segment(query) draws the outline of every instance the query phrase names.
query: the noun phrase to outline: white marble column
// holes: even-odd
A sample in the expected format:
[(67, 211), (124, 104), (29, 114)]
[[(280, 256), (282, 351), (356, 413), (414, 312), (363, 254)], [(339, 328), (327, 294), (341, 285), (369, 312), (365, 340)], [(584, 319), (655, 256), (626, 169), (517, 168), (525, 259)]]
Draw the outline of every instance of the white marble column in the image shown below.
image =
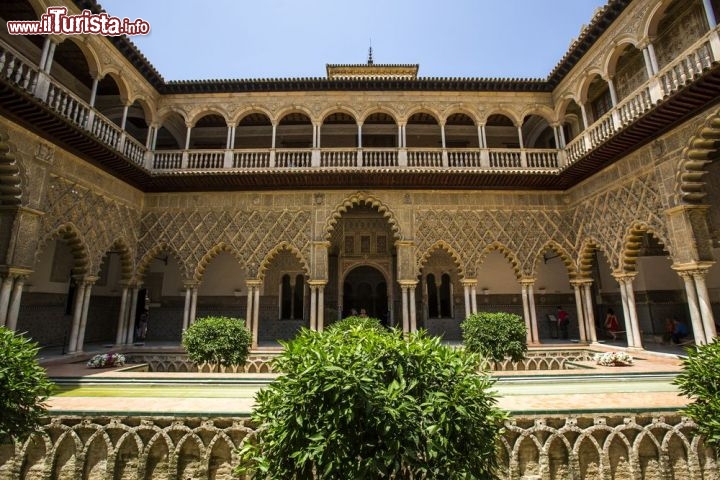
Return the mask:
[(360, 122), (357, 124), (358, 130), (358, 134), (357, 132), (358, 137), (357, 144), (358, 148), (362, 148), (363, 144), (362, 143), (362, 128), (363, 124), (364, 123)]
[(634, 291), (632, 284), (634, 276), (625, 276), (625, 285), (628, 310), (629, 316), (630, 314), (633, 342), (632, 348), (642, 349), (642, 340), (640, 332), (635, 302)]
[(471, 309), (473, 314), (477, 313), (478, 310), (477, 305), (477, 286), (474, 282), (471, 286)]
[(258, 344), (259, 328), (260, 290), (260, 285), (256, 285), (254, 290), (253, 313), (253, 320), (252, 341), (253, 347), (257, 348)]
[(85, 287), (85, 290), (83, 302), (83, 308), (77, 342), (77, 352), (83, 352), (85, 334), (91, 296), (92, 287), (94, 282), (88, 282)]
[(247, 287), (247, 299), (246, 318), (245, 323), (248, 330), (252, 331), (253, 327), (252, 323), (253, 315), (254, 286), (246, 283)]
[(524, 282), (521, 286), (521, 294), (523, 306), (523, 311), (526, 328), (527, 331), (526, 336), (526, 342), (531, 345), (534, 342), (532, 332), (530, 313), (528, 293), (528, 286)]
[(629, 310), (627, 291), (624, 277), (615, 277), (619, 285), (620, 289), (623, 312), (623, 316), (624, 320), (626, 335), (628, 347), (632, 347), (634, 344), (632, 322), (631, 316)]
[(6, 326), (9, 330), (16, 330), (17, 326), (22, 295), (25, 279), (25, 275), (20, 275), (15, 279), (8, 309), (8, 316)]
[(539, 343), (539, 336), (536, 309), (534, 295), (534, 283), (530, 283), (528, 286), (528, 296), (530, 313), (531, 327), (532, 336), (534, 343)]
[(699, 306), (703, 324), (705, 337), (707, 342), (710, 343), (717, 335), (714, 318), (705, 280), (706, 271), (697, 271), (692, 274), (697, 293)]
[(319, 285), (317, 290), (318, 302), (317, 300), (318, 305), (317, 318), (317, 330), (322, 332), (324, 328), (324, 285)]
[(183, 331), (187, 330), (190, 324), (190, 316), (192, 293), (192, 287), (188, 285), (185, 285), (185, 299), (183, 313), (183, 320), (182, 329)]
[(405, 285), (401, 285), (402, 309), (402, 320), (403, 332), (407, 333), (410, 330), (409, 319), (408, 290), (408, 287)]
[(585, 328), (585, 321), (583, 309), (583, 300), (581, 292), (581, 285), (577, 282), (573, 281), (571, 284), (573, 288), (576, 306), (577, 320), (579, 331), (580, 343), (587, 343), (587, 338)]
[(485, 127), (483, 124), (479, 124), (481, 125), (478, 125), (478, 132), (479, 148), (487, 148), (487, 142), (485, 136)]
[(409, 297), (410, 319), (409, 318), (410, 324), (410, 332), (417, 332), (416, 303), (416, 287), (412, 285), (408, 287)]
[(186, 126), (186, 134), (185, 145), (184, 149), (187, 150), (190, 148), (191, 135), (192, 129), (192, 125), (188, 124)]
[(49, 49), (44, 64), (40, 66), (43, 68), (46, 73), (50, 74), (53, 63), (54, 55), (57, 45), (57, 41), (51, 41), (49, 47)]
[(14, 281), (14, 275), (8, 274), (3, 280), (0, 289), (0, 326), (5, 326), (7, 321), (10, 298)]
[(314, 285), (310, 285), (310, 329), (317, 331), (317, 287)]
[(584, 129), (587, 129), (589, 126), (589, 119), (584, 101), (579, 104), (581, 110), (582, 118), (584, 126)]
[(597, 343), (597, 335), (591, 289), (592, 283), (588, 282), (583, 284), (585, 307), (586, 332), (588, 341), (592, 343)]
[(715, 13), (712, 4), (711, 0), (703, 0), (704, 9), (709, 26), (711, 30), (717, 26), (717, 22), (715, 17)]
[(612, 108), (613, 107), (617, 106), (618, 102), (618, 99), (616, 91), (612, 77), (608, 77), (607, 82), (610, 95), (612, 104)]
[(73, 307), (73, 315), (71, 329), (69, 339), (68, 352), (73, 353), (77, 351), (77, 342), (82, 316), (82, 309), (84, 301), (85, 287), (84, 281), (77, 281), (75, 288), (75, 295)]
[(192, 287), (191, 294), (191, 302), (189, 319), (189, 325), (192, 325), (196, 320), (197, 305), (198, 289), (197, 285)]
[(471, 309), (470, 298), (470, 285), (467, 283), (463, 283), (464, 292), (465, 308), (465, 316), (468, 317), (472, 313)]
[(117, 323), (117, 330), (116, 334), (115, 345), (122, 345), (124, 336), (124, 331), (127, 319), (128, 295), (128, 290), (129, 290), (127, 285), (122, 285), (122, 291), (120, 308)]
[(699, 345), (707, 343), (704, 326), (699, 308), (697, 294), (692, 275), (688, 272), (677, 272), (683, 280), (685, 287), (690, 316), (691, 323), (693, 331), (695, 343)]

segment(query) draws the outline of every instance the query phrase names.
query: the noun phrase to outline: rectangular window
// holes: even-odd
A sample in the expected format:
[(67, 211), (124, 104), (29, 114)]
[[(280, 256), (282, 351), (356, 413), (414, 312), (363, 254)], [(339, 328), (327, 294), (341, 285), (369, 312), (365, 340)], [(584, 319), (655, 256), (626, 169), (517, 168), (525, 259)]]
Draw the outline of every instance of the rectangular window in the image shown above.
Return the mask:
[(370, 253), (370, 251), (371, 239), (369, 235), (362, 235), (360, 239), (361, 243), (360, 248), (362, 254), (366, 254)]

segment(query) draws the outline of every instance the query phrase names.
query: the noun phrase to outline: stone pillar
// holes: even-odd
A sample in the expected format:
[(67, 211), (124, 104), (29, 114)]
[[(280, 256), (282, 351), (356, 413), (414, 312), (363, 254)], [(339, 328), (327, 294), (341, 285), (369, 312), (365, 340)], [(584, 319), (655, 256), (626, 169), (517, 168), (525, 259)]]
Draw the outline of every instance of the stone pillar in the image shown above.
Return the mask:
[(464, 291), (465, 309), (465, 316), (467, 317), (471, 314), (470, 293), (470, 287), (469, 283), (465, 283), (468, 282), (464, 280), (462, 284), (463, 284)]
[(565, 148), (567, 144), (567, 142), (565, 136), (564, 129), (562, 124), (561, 123), (558, 127), (559, 135), (560, 136), (561, 148)]
[(259, 328), (259, 324), (260, 290), (262, 282), (258, 280), (258, 282), (255, 286), (254, 292), (253, 311), (253, 331), (252, 329), (253, 348), (257, 348), (258, 344)]
[(583, 300), (581, 290), (582, 286), (580, 282), (574, 281), (570, 281), (573, 288), (576, 306), (577, 320), (579, 331), (580, 343), (587, 343), (587, 338), (585, 328), (585, 319), (583, 309)]
[(703, 0), (704, 9), (709, 26), (711, 30), (717, 26), (717, 22), (715, 17), (715, 13), (712, 4), (711, 0)]
[(409, 319), (410, 325), (410, 332), (417, 332), (416, 303), (416, 285), (408, 285), (409, 299), (410, 315)]
[(128, 345), (132, 345), (134, 341), (134, 334), (136, 317), (138, 300), (140, 285), (136, 285), (132, 287), (131, 292), (132, 293), (131, 298), (130, 309), (128, 313), (127, 332), (127, 338), (126, 342)]
[(487, 144), (485, 132), (485, 125), (483, 124), (479, 124), (478, 127), (478, 132), (479, 148), (487, 148)]
[(96, 278), (87, 282), (85, 286), (85, 290), (83, 304), (83, 308), (80, 326), (76, 345), (78, 353), (83, 351), (83, 350), (86, 327), (89, 308), (89, 304), (91, 299), (91, 293), (92, 287), (94, 283), (97, 279)]
[(616, 91), (612, 77), (608, 77), (607, 81), (609, 92), (611, 97), (612, 107), (613, 107), (617, 106), (618, 102), (617, 94)]
[(42, 67), (46, 73), (50, 74), (51, 69), (53, 64), (54, 55), (57, 45), (57, 41), (51, 41), (46, 59), (44, 64)]
[(127, 117), (128, 115), (129, 105), (125, 104), (123, 107), (123, 111), (122, 116), (120, 128), (124, 131), (126, 127)]
[(89, 101), (89, 105), (91, 109), (93, 109), (95, 104), (99, 80), (96, 76), (95, 78), (94, 76), (91, 89), (91, 93)]
[(407, 286), (401, 283), (402, 312), (402, 322), (403, 332), (408, 333), (410, 329), (409, 320), (409, 311)]
[(189, 325), (195, 323), (196, 318), (197, 304), (198, 288), (196, 284), (191, 291), (191, 301), (190, 312), (188, 320), (189, 320)]
[(521, 294), (523, 306), (523, 311), (526, 328), (527, 332), (526, 335), (526, 340), (528, 344), (533, 344), (533, 339), (531, 323), (529, 303), (528, 294), (528, 286), (522, 282), (521, 287)]
[(646, 46), (642, 48), (642, 51), (645, 65), (646, 71), (648, 78), (651, 78), (654, 74), (653, 68), (649, 53), (647, 46)]
[(317, 286), (310, 283), (310, 330), (317, 330)]
[(627, 291), (624, 277), (616, 275), (613, 275), (616, 279), (619, 285), (620, 289), (623, 312), (624, 321), (628, 347), (632, 347), (634, 344), (633, 334), (632, 321), (629, 310)]
[(24, 275), (18, 275), (15, 280), (9, 304), (6, 326), (9, 330), (16, 330), (20, 307), (23, 288), (26, 276)]
[(522, 150), (524, 147), (524, 142), (522, 130), (522, 126), (518, 126), (517, 129), (518, 131), (519, 145)]
[(184, 332), (189, 327), (190, 323), (190, 317), (192, 293), (192, 286), (189, 284), (185, 284), (185, 298), (183, 314), (183, 323), (182, 328)]
[(84, 303), (85, 287), (84, 277), (76, 280), (75, 295), (73, 309), (73, 316), (69, 341), (68, 352), (73, 353), (77, 351), (77, 342), (82, 316), (82, 308)]
[(591, 289), (592, 283), (590, 281), (583, 284), (585, 307), (586, 331), (588, 340), (593, 343), (597, 343), (597, 335)]
[[(642, 349), (642, 341), (640, 333), (633, 288), (632, 283), (636, 275), (634, 274), (624, 274), (622, 277), (621, 289), (625, 289), (625, 297), (627, 305), (627, 311), (630, 321), (628, 325), (626, 320), (626, 328), (629, 328), (626, 333), (628, 337), (628, 346), (633, 348)], [(632, 336), (632, 345), (630, 342)]]
[(318, 285), (318, 289), (317, 293), (318, 297), (317, 326), (317, 330), (322, 332), (324, 328), (324, 284), (322, 285)]
[(589, 117), (588, 117), (586, 108), (584, 102), (581, 102), (579, 105), (581, 109), (582, 118), (584, 127), (583, 128), (584, 130), (588, 128), (590, 124), (589, 123)]
[(717, 335), (712, 309), (705, 280), (706, 270), (697, 270), (692, 274), (698, 297), (699, 306), (703, 324), (705, 337), (707, 342), (710, 343)]
[(245, 323), (248, 330), (252, 331), (253, 326), (252, 325), (253, 314), (254, 308), (253, 310), (254, 292), (254, 284), (246, 283), (247, 289), (247, 299), (246, 318)]
[(705, 335), (705, 330), (699, 308), (696, 289), (691, 273), (684, 271), (677, 272), (684, 281), (692, 328), (694, 335), (695, 343), (699, 345), (707, 342)]
[(50, 44), (52, 43), (50, 36), (46, 36), (44, 40), (41, 56), (38, 66), (41, 71), (44, 71), (46, 62), (47, 62), (47, 58), (49, 51)]
[(539, 343), (539, 336), (536, 309), (534, 295), (534, 285), (535, 279), (532, 279), (532, 283), (527, 284), (528, 290), (528, 297), (529, 303), (530, 315), (532, 336), (534, 343)]
[(364, 123), (360, 122), (357, 124), (358, 130), (358, 134), (357, 132), (358, 137), (357, 144), (358, 148), (362, 148), (363, 147), (362, 140), (362, 128), (363, 124)]
[(186, 126), (186, 136), (184, 149), (187, 150), (190, 148), (191, 133), (192, 129), (192, 125), (188, 124)]
[(12, 289), (14, 282), (14, 277), (8, 273), (4, 278), (0, 287), (0, 326), (5, 326), (7, 321), (9, 304)]
[(476, 282), (471, 285), (471, 306), (472, 312), (473, 314), (477, 313), (478, 310), (477, 305), (477, 282)]
[(126, 327), (127, 318), (128, 298), (128, 290), (129, 290), (127, 285), (122, 285), (122, 292), (120, 309), (117, 322), (117, 330), (115, 342), (115, 345), (122, 345), (124, 336), (124, 331)]
[(560, 142), (560, 139), (558, 129), (559, 128), (557, 124), (551, 124), (550, 126), (552, 127), (554, 138), (555, 144), (557, 149), (563, 148), (563, 147)]

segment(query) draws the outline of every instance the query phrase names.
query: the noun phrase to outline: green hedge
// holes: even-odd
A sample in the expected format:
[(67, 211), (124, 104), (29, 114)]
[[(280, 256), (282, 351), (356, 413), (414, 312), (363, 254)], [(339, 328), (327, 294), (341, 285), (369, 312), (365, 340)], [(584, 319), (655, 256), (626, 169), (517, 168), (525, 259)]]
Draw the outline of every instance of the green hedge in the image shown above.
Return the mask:
[(257, 438), (239, 453), (242, 460), (237, 473), (256, 473), (255, 479), (413, 479), (491, 479), (496, 460), (496, 448), (505, 413), (496, 407), (489, 377), (477, 373), (480, 357), (465, 351), (441, 345), (439, 338), (429, 337), (423, 332), (410, 335), (406, 340), (400, 331), (373, 328), (372, 323), (363, 321), (349, 328), (331, 328), (322, 333), (303, 329), (276, 360), (276, 368), (286, 373), (258, 394), (253, 419), (260, 424)]
[(244, 365), (249, 355), (251, 344), (251, 333), (245, 326), (244, 319), (224, 317), (205, 317), (196, 320), (182, 335), (182, 345), (186, 350), (191, 361), (197, 365), (205, 363), (225, 366)]
[(0, 327), (0, 444), (3, 437), (7, 435), (23, 440), (33, 432), (39, 429), (41, 420), (47, 412), (43, 403), (52, 392), (53, 384), (48, 380), (45, 370), (37, 362), (36, 357), (38, 350), (37, 344), (20, 335), (4, 327)]
[(463, 342), (466, 349), (471, 352), (481, 354), (487, 359), (500, 362), (509, 357), (516, 362), (523, 359), (527, 350), (527, 328), (522, 318), (515, 314), (501, 312), (495, 313), (479, 312), (469, 316), (461, 325), (463, 333)]
[(698, 427), (699, 432), (705, 436), (709, 444), (713, 445), (716, 449), (720, 449), (720, 339), (716, 337), (712, 343), (688, 349), (688, 356), (683, 362), (683, 371), (676, 379), (674, 383), (679, 386), (680, 391), (695, 401), (684, 409), (684, 413), (694, 420)]

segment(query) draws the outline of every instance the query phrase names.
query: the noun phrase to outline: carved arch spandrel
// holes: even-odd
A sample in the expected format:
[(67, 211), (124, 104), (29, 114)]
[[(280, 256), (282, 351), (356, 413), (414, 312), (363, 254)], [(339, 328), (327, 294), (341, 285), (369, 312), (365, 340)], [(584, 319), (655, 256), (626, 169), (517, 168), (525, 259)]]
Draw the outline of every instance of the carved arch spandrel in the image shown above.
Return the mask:
[(364, 192), (358, 192), (345, 198), (334, 210), (327, 219), (323, 231), (325, 240), (330, 240), (334, 229), (342, 215), (353, 207), (365, 204), (379, 211), (388, 222), (395, 240), (402, 240), (406, 237), (401, 230), (401, 226), (392, 210), (384, 203), (374, 196)]

